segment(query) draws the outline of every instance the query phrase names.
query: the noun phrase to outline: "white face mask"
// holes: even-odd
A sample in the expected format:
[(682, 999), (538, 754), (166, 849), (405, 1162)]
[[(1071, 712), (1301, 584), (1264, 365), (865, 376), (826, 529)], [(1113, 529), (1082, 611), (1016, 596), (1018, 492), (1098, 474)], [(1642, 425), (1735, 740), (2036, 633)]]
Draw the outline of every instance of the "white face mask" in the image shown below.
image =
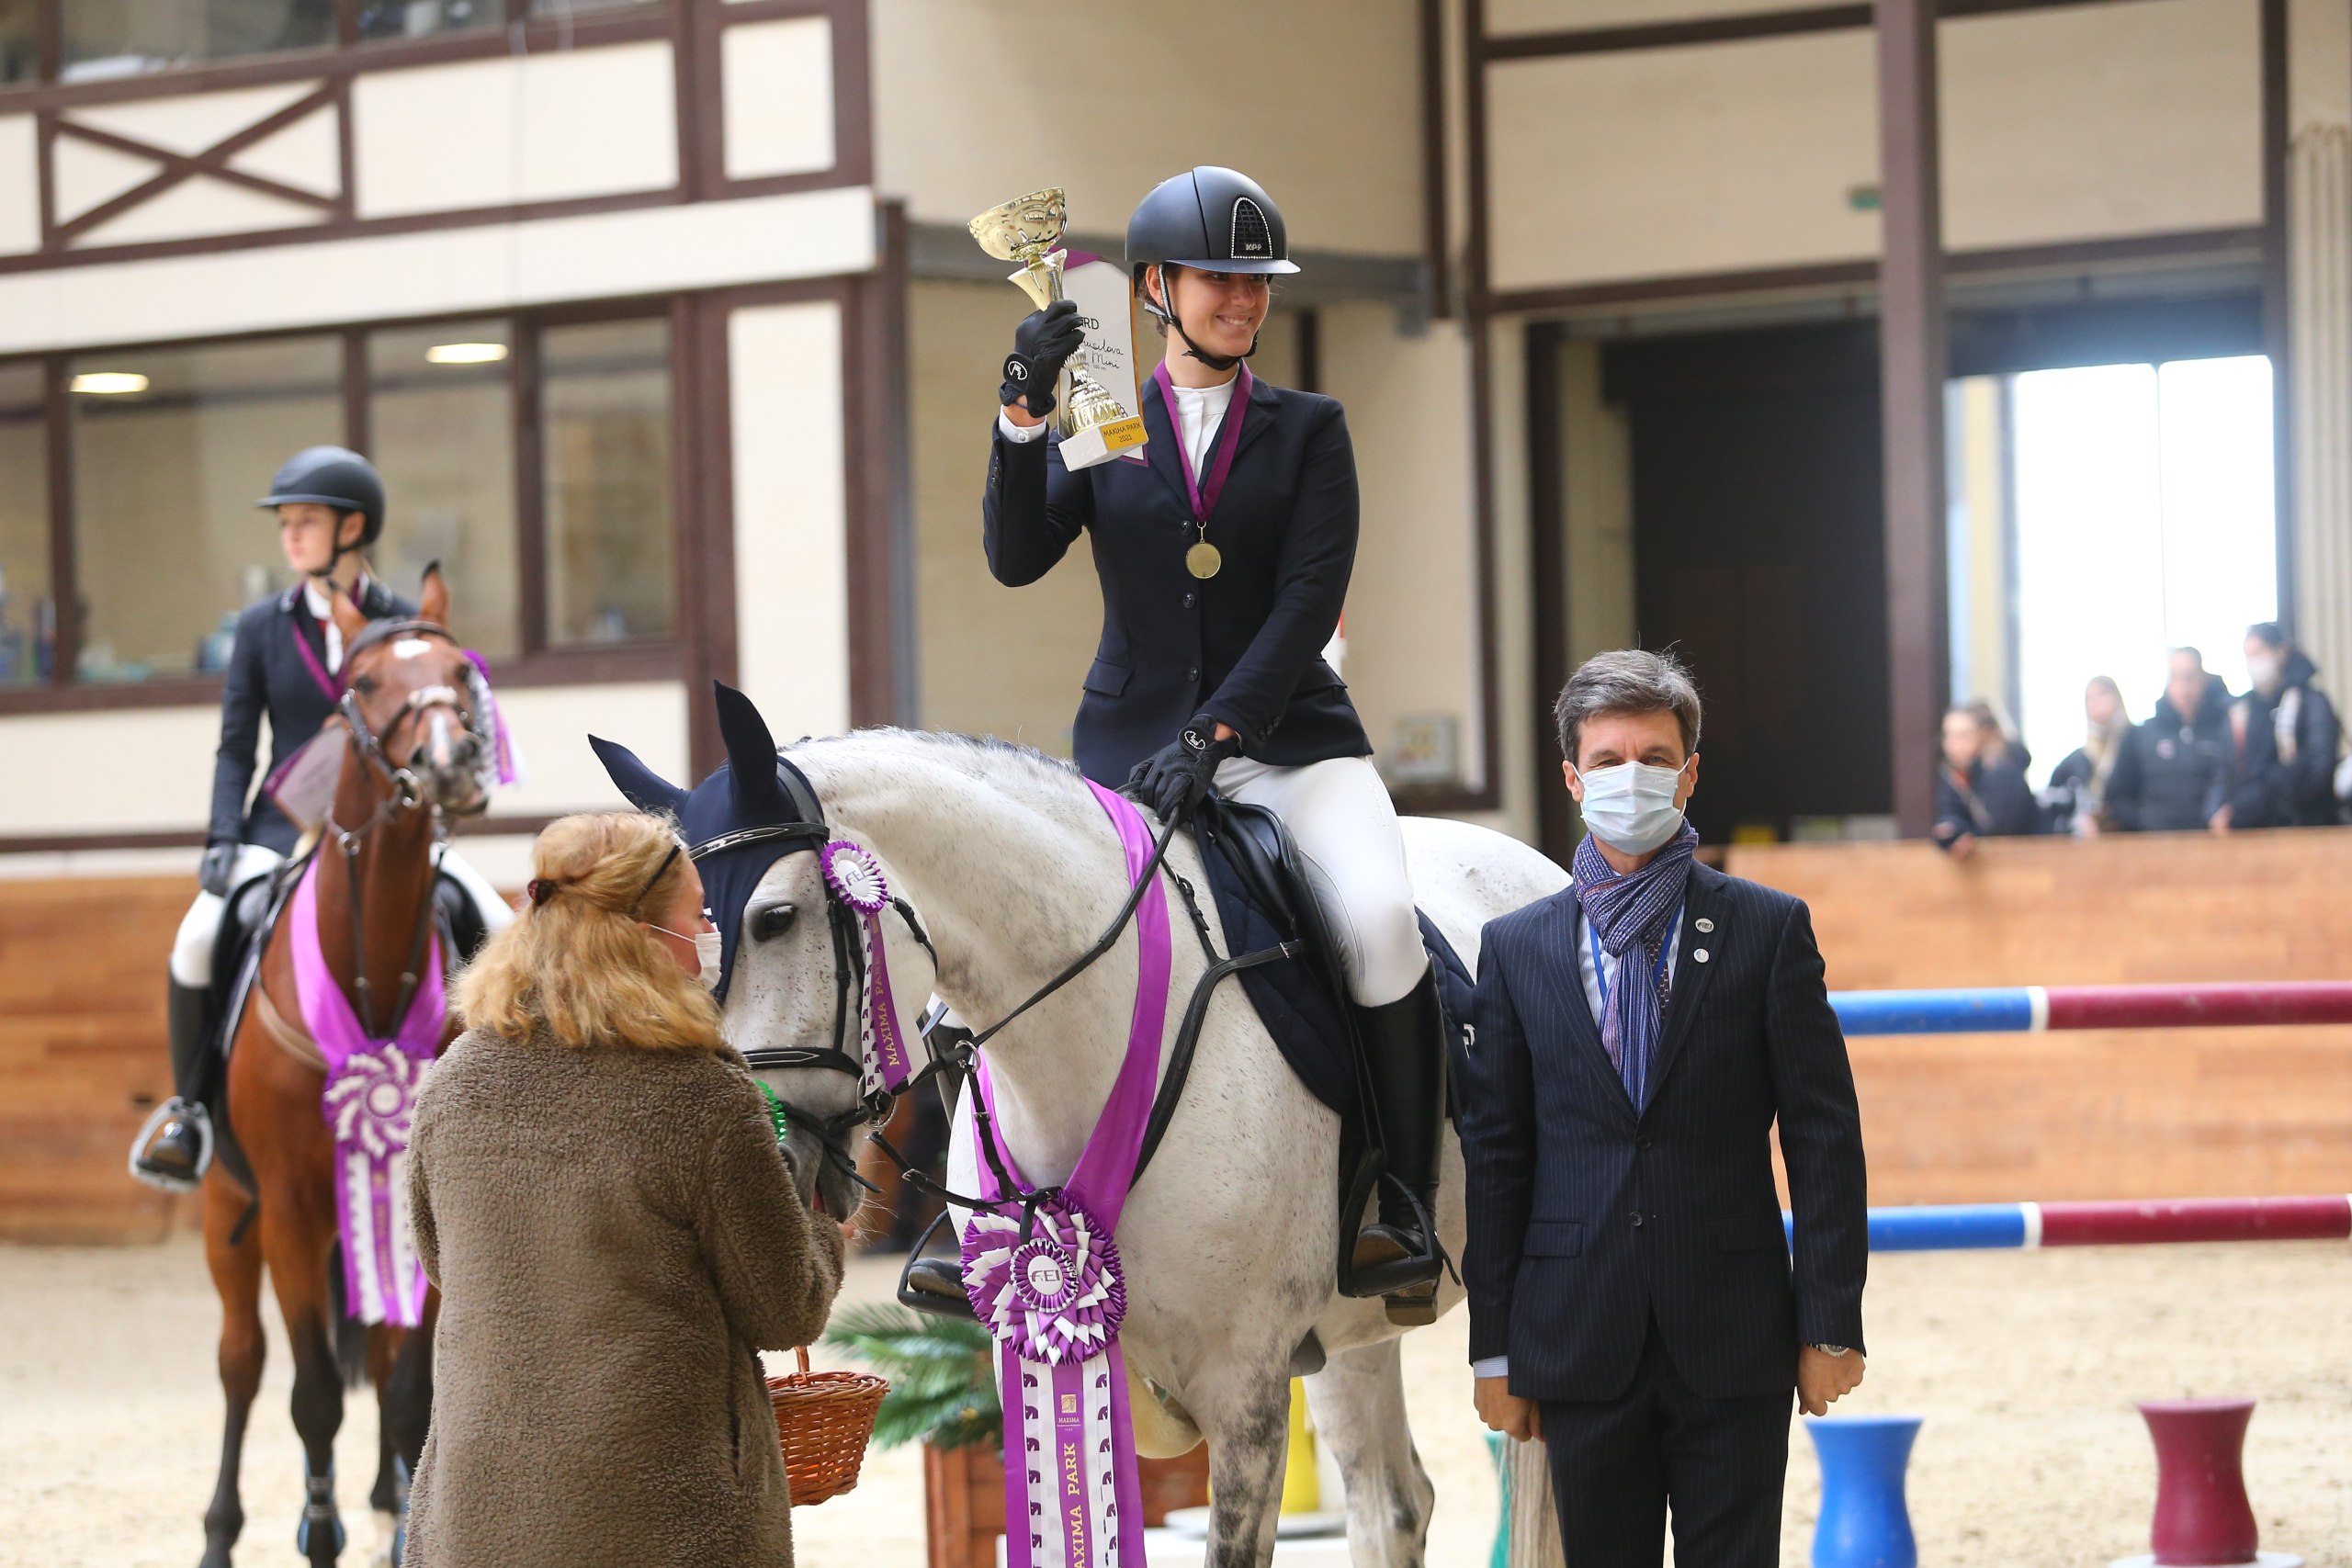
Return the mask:
[(1627, 854), (1645, 854), (1663, 845), (1681, 828), (1684, 813), (1675, 802), (1683, 771), (1634, 762), (1612, 765), (1577, 774), (1584, 787), (1581, 809), (1588, 828), (1605, 843)]
[(2267, 689), (2278, 682), (2280, 672), (2280, 663), (2274, 655), (2249, 655), (2245, 661), (2250, 682), (2257, 689)]
[(650, 929), (692, 943), (695, 950), (699, 965), (697, 981), (705, 989), (716, 991), (722, 971), (722, 935), (716, 931), (695, 933), (690, 936), (648, 922), (642, 922)]

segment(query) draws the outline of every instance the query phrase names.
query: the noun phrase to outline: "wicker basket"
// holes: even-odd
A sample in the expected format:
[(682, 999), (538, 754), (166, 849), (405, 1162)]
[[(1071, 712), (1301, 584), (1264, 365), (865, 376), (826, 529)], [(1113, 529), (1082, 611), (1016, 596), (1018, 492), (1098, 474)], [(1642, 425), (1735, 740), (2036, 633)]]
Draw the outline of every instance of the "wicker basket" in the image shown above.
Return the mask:
[(797, 1348), (797, 1374), (765, 1378), (780, 1438), (793, 1506), (818, 1505), (855, 1486), (881, 1401), (889, 1390), (886, 1380), (868, 1374), (842, 1371), (811, 1372), (806, 1348)]

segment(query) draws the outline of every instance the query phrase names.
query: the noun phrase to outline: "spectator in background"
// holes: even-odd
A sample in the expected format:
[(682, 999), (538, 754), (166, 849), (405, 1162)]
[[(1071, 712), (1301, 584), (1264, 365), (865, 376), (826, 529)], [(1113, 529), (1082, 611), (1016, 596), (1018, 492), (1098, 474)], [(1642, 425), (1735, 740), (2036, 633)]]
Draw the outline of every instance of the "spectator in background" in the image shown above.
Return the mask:
[(2315, 668), (2276, 622), (2251, 626), (2244, 646), (2251, 689), (2229, 710), (2234, 764), (2228, 800), (2209, 824), (2217, 832), (2251, 829), (2331, 824), (2337, 818), (2333, 784), (2340, 736), (2339, 719), (2326, 696), (2314, 687)]
[(2118, 757), (2104, 796), (2109, 825), (2122, 831), (2188, 831), (2205, 829), (2227, 799), (2233, 758), (2229, 718), (2230, 698), (2223, 681), (2205, 671), (2199, 649), (2184, 647), (2171, 651), (2166, 685), (2149, 719), (2133, 728)]
[(1939, 847), (1965, 858), (1982, 837), (2033, 835), (2043, 831), (2044, 814), (2024, 778), (2021, 750), (1994, 744), (2001, 730), (1996, 718), (1987, 727), (1990, 705), (1981, 703), (1950, 709), (1943, 719), (1941, 754), (1937, 775), (1936, 818), (1931, 833)]
[(1963, 710), (1974, 719), (1981, 735), (1979, 761), (1987, 764), (2012, 762), (2020, 775), (2030, 767), (2031, 754), (2020, 737), (2014, 732), (1989, 700), (1980, 697), (1965, 705)]
[(2089, 838), (2113, 824), (2105, 811), (2105, 795), (2113, 772), (2134, 729), (2117, 682), (2107, 675), (2093, 676), (2086, 688), (2085, 700), (2087, 733), (2085, 744), (2058, 763), (2042, 795), (2052, 831)]

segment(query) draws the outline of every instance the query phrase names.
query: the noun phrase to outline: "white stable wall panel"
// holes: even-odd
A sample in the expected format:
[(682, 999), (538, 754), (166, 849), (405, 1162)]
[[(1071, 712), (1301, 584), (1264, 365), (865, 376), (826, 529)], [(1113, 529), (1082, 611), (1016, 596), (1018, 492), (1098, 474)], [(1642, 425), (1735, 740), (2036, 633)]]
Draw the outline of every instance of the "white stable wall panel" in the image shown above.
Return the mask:
[[(1878, 215), (1850, 199), (1878, 183), (1873, 34), (1856, 30), (1499, 63), (1490, 70), (1493, 256), (1497, 287), (1507, 289), (1869, 259), (1878, 252)], [(1951, 20), (1939, 27), (1945, 240), (1953, 250), (2000, 248), (2251, 225), (2260, 220), (2257, 12), (2235, 0), (2135, 0)]]
[[(325, 83), (312, 80), (240, 89), (78, 107), (65, 114), (71, 120), (189, 156), (198, 155), (230, 136), (317, 92)], [(332, 106), (322, 108), (332, 125)]]
[(175, 240), (302, 227), (324, 222), (330, 215), (326, 209), (246, 188), (225, 181), (201, 176), (188, 178), (76, 237), (75, 248)]
[[(202, 829), (206, 826), (219, 731), (218, 704), (0, 718), (0, 755), (33, 760), (43, 765), (0, 769), (0, 837)], [(616, 809), (623, 805), (584, 739), (591, 731), (625, 743), (667, 777), (687, 776), (685, 692), (677, 681), (511, 689), (498, 696), (528, 767), (526, 784), (496, 792), (492, 809), (499, 817), (533, 817), (584, 809)]]
[(739, 179), (824, 171), (836, 164), (831, 22), (828, 17), (809, 17), (745, 24), (727, 28), (721, 35), (724, 159), (728, 176)]
[(732, 415), (734, 532), (738, 680), (780, 739), (842, 732), (851, 727), (846, 547), (847, 517), (841, 310), (831, 300), (747, 307), (731, 312), (728, 332)]
[(1875, 254), (1878, 214), (1851, 208), (1849, 190), (1877, 180), (1872, 35), (1860, 29), (1781, 39), (1503, 63), (1489, 71), (1492, 257), (1496, 285), (1502, 289), (1802, 264)]
[(2261, 217), (2259, 62), (2257, 7), (2233, 0), (2143, 0), (1947, 21), (1940, 28), (1945, 240), (1954, 249), (1992, 248), (2259, 224)]
[(364, 219), (668, 188), (678, 181), (673, 61), (669, 44), (659, 41), (533, 56), (513, 56), (360, 75), (353, 85), (357, 215)]
[(1360, 540), (1344, 612), (1348, 639), (1343, 674), (1380, 761), (1395, 748), (1397, 718), (1448, 714), (1456, 719), (1464, 779), (1478, 772), (1479, 692), (1477, 664), (1476, 545), (1467, 400), (1430, 392), (1466, 385), (1469, 344), (1456, 322), (1437, 323), (1419, 336), (1399, 336), (1394, 310), (1367, 302), (1322, 310), (1321, 389), (1343, 403), (1355, 455), (1361, 498)]
[[(1200, 163), (1238, 166), (1261, 181), (1283, 208), (1293, 246), (1413, 255), (1421, 252), (1419, 13), (1414, 0), (1294, 0), (1274, 6), (1244, 0), (1196, 0), (1178, 13), (1159, 6), (1106, 6), (1073, 0), (876, 0), (872, 8), (877, 187), (907, 201), (913, 219), (961, 224), (978, 212), (1046, 185), (1066, 188), (1074, 228), (1094, 234), (1122, 232), (1134, 206), (1159, 181)], [(1171, 24), (1200, 43), (1171, 55), (1167, 38)]]
[(34, 117), (27, 115), (0, 116), (0, 254), (27, 253), (38, 249), (40, 238), (37, 133)]
[(864, 186), (829, 190), (165, 258), (0, 275), (0, 354), (343, 323), (358, 309), (388, 320), (864, 272), (875, 264), (873, 194)]

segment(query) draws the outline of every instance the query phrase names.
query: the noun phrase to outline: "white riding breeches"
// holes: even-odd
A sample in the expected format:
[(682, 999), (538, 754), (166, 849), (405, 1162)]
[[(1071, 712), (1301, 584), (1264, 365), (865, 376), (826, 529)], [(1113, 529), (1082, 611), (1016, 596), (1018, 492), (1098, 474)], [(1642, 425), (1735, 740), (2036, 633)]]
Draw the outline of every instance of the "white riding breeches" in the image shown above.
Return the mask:
[[(170, 959), (170, 976), (183, 987), (202, 987), (211, 984), (215, 947), (225, 910), (225, 901), (220, 896), (200, 891), (178, 927)], [(453, 850), (443, 849), (439, 867), (463, 888), (476, 906), (487, 932), (494, 934), (514, 920), (514, 910), (483, 876)], [(263, 845), (241, 843), (232, 874), (232, 890), (272, 872), (284, 863), (284, 857)]]
[(1358, 1006), (1377, 1007), (1403, 998), (1419, 982), (1429, 964), (1419, 931), (1398, 819), (1386, 789), (1368, 757), (1330, 759), (1298, 767), (1277, 767), (1244, 758), (1227, 760), (1216, 771), (1216, 787), (1226, 798), (1271, 809), (1286, 823), (1298, 847), (1320, 908), (1346, 964), (1351, 993)]

